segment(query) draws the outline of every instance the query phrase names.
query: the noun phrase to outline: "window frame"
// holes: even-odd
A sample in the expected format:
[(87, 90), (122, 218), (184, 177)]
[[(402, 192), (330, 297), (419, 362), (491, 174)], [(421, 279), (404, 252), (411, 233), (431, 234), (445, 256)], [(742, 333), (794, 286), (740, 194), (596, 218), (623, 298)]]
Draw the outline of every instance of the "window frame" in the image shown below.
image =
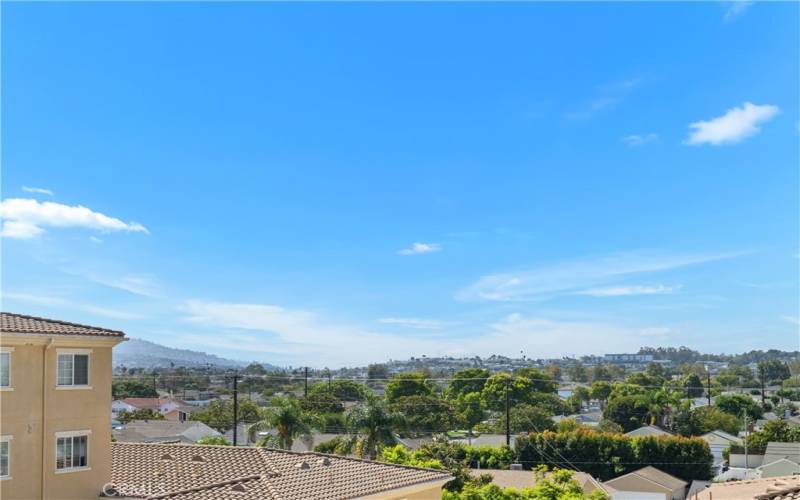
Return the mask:
[[(60, 474), (84, 471), (91, 470), (90, 454), (91, 430), (87, 429), (85, 430), (55, 432), (54, 449), (54, 473)], [(59, 439), (70, 439), (70, 450), (72, 455), (74, 448), (74, 437), (86, 437), (86, 445), (85, 449), (86, 465), (82, 466), (58, 467)]]
[(2, 471), (0, 471), (0, 481), (8, 480), (12, 479), (11, 470), (12, 466), (11, 455), (11, 442), (13, 439), (13, 435), (0, 435), (0, 443), (5, 444), (7, 451), (7, 460), (6, 458), (7, 466), (7, 474), (2, 475)]
[(12, 354), (14, 351), (14, 347), (0, 347), (0, 355), (7, 355), (8, 359), (7, 368), (8, 366), (8, 385), (0, 385), (0, 391), (13, 391), (12, 368)]
[[(91, 367), (92, 349), (57, 349), (56, 356), (55, 382), (57, 390), (81, 390), (92, 389), (91, 382)], [(59, 383), (59, 367), (61, 356), (71, 356), (72, 361), (71, 366), (71, 384), (63, 384)], [(86, 384), (75, 384), (75, 355), (84, 355), (87, 357), (86, 366)]]

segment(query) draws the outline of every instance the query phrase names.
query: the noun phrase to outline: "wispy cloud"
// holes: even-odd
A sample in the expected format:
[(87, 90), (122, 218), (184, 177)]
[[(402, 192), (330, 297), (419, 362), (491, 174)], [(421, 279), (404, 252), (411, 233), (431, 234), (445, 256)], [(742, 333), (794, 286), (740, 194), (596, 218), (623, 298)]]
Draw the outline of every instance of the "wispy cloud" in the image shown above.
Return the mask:
[(162, 287), (153, 276), (144, 274), (129, 274), (120, 276), (116, 276), (90, 273), (86, 274), (82, 273), (76, 273), (84, 275), (89, 280), (98, 284), (126, 291), (133, 294), (153, 298), (163, 297)]
[(634, 134), (626, 136), (622, 138), (622, 142), (631, 147), (641, 146), (654, 141), (658, 139), (658, 135), (654, 133), (648, 133), (646, 134)]
[(456, 297), (462, 300), (515, 301), (534, 300), (554, 294), (569, 294), (626, 279), (632, 276), (648, 274), (735, 257), (743, 253), (689, 254), (633, 253), (626, 253), (594, 258), (589, 258), (555, 263), (550, 265), (513, 272), (485, 275), (473, 284), (459, 291)]
[(49, 196), (53, 196), (54, 193), (51, 190), (43, 188), (23, 186), (22, 190), (29, 193), (49, 195)]
[(389, 317), (387, 318), (382, 318), (377, 320), (379, 323), (402, 326), (412, 328), (426, 330), (439, 330), (451, 323), (448, 323), (436, 320), (417, 318), (407, 318)]
[(726, 22), (730, 22), (744, 14), (753, 4), (755, 2), (751, 1), (738, 0), (736, 1), (730, 2), (730, 5), (727, 9), (723, 16), (723, 20)]
[(586, 295), (596, 297), (613, 297), (639, 295), (669, 294), (681, 287), (659, 285), (625, 285), (597, 288), (593, 288), (576, 292), (579, 295)]
[(606, 83), (598, 87), (596, 96), (585, 101), (571, 110), (565, 113), (565, 118), (572, 120), (585, 120), (590, 118), (597, 114), (614, 108), (618, 105), (632, 92), (643, 84), (645, 80), (642, 76), (635, 76), (630, 78)]
[(32, 199), (11, 198), (0, 202), (0, 217), (3, 221), (1, 233), (3, 237), (18, 239), (28, 239), (35, 238), (43, 234), (46, 228), (81, 228), (105, 232), (120, 231), (148, 233), (147, 229), (141, 224), (134, 222), (128, 222), (96, 212), (82, 206), (73, 206), (52, 202), (42, 202)]
[(783, 320), (797, 326), (800, 326), (800, 317), (794, 316), (786, 315), (781, 317)]
[(415, 242), (408, 248), (402, 249), (397, 252), (400, 255), (405, 255), (403, 256), (411, 255), (424, 254), (436, 252), (443, 250), (440, 244), (434, 243), (429, 243)]
[(720, 145), (737, 143), (760, 132), (759, 125), (768, 121), (781, 112), (776, 105), (756, 105), (746, 101), (742, 106), (729, 109), (724, 115), (705, 121), (694, 122), (689, 125), (691, 130), (685, 143), (691, 145), (711, 144), (716, 146)]
[(4, 292), (2, 295), (4, 299), (8, 299), (19, 302), (32, 304), (49, 307), (66, 308), (76, 310), (80, 310), (98, 316), (121, 320), (129, 320), (142, 319), (141, 315), (127, 311), (78, 302), (73, 300), (58, 296), (28, 293)]

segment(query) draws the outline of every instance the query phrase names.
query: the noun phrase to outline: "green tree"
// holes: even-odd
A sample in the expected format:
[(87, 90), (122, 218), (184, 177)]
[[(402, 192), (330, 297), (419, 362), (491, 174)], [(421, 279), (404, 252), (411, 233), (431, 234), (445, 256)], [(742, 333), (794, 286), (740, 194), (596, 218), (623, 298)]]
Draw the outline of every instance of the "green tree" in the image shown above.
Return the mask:
[(271, 406), (264, 411), (263, 419), (250, 426), (249, 431), (251, 441), (260, 432), (270, 432), (274, 430), (276, 434), (270, 434), (260, 440), (256, 445), (260, 446), (269, 446), (287, 450), (291, 449), (295, 440), (300, 439), (310, 447), (313, 440), (312, 433), (323, 425), (319, 416), (308, 412), (304, 412), (298, 400), (286, 397), (275, 397), (271, 402)]
[(429, 396), (433, 392), (431, 383), (426, 380), (425, 374), (413, 372), (399, 374), (393, 377), (386, 386), (385, 393), (386, 400), (391, 403), (401, 398), (411, 396)]
[(631, 431), (641, 426), (644, 422), (649, 411), (648, 405), (638, 396), (621, 396), (619, 397), (611, 398), (603, 412), (603, 418), (611, 421), (621, 426), (625, 432)]
[(701, 435), (711, 431), (719, 429), (734, 435), (737, 435), (742, 426), (740, 420), (735, 416), (712, 406), (704, 406), (693, 410), (685, 409), (679, 412), (676, 416), (675, 428), (678, 433), (686, 436)]
[(513, 375), (518, 378), (525, 378), (529, 380), (531, 389), (535, 392), (548, 393), (557, 393), (558, 385), (550, 374), (535, 368), (522, 368), (515, 371)]
[(694, 373), (687, 376), (684, 380), (684, 385), (686, 388), (687, 393), (689, 397), (695, 398), (703, 396), (705, 392), (705, 388), (703, 383), (698, 375)]
[(112, 383), (112, 398), (116, 400), (130, 398), (134, 397), (139, 398), (159, 397), (152, 384), (136, 380), (114, 380)]
[(579, 402), (579, 406), (581, 406), (585, 403), (589, 403), (592, 396), (591, 389), (584, 386), (578, 386), (574, 388), (572, 395)]
[[(545, 409), (540, 407), (528, 404), (522, 404), (513, 406), (510, 412), (510, 422), (511, 432), (516, 434), (523, 432), (541, 432), (554, 429), (553, 414)], [(504, 430), (504, 421), (503, 423), (503, 432)]]
[(720, 410), (740, 418), (745, 411), (751, 420), (755, 420), (761, 418), (763, 414), (763, 408), (747, 394), (726, 394), (717, 396), (713, 404)]
[(477, 368), (468, 368), (456, 372), (452, 377), (448, 386), (447, 393), (448, 397), (452, 399), (458, 399), (469, 393), (481, 393), (490, 374), (488, 370)]
[(231, 446), (233, 444), (223, 436), (206, 436), (196, 441), (196, 444), (203, 445)]
[(461, 395), (455, 402), (455, 406), (460, 416), (470, 435), (472, 435), (474, 427), (486, 418), (486, 407), (480, 393), (476, 392), (471, 392)]
[(450, 403), (435, 396), (425, 396), (418, 395), (402, 397), (397, 399), (389, 405), (390, 411), (405, 415), (405, 430), (412, 435), (443, 433), (452, 430), (458, 426), (458, 415)]
[(254, 375), (258, 376), (265, 375), (269, 372), (263, 367), (265, 366), (255, 362), (253, 362), (240, 371), (242, 375)]
[(138, 409), (131, 411), (122, 411), (118, 413), (117, 420), (124, 424), (128, 423), (135, 420), (163, 420), (164, 418), (162, 414), (155, 410), (148, 408)]
[(592, 383), (591, 388), (591, 398), (600, 401), (602, 405), (605, 405), (612, 391), (612, 387), (610, 383), (605, 381), (597, 381)]
[(588, 373), (584, 365), (580, 362), (576, 362), (569, 366), (566, 371), (569, 376), (571, 381), (576, 382), (588, 382)]
[[(233, 402), (230, 400), (226, 401), (220, 400), (213, 400), (209, 404), (203, 411), (196, 413), (191, 416), (192, 420), (200, 421), (217, 430), (223, 432), (233, 427)], [(253, 402), (247, 399), (243, 399), (238, 402), (238, 421), (244, 423), (250, 423), (260, 420), (260, 414), (258, 406)]]
[(800, 442), (800, 428), (784, 420), (773, 420), (767, 422), (760, 431), (750, 434), (748, 438), (748, 445), (755, 449), (766, 449), (768, 442)]
[(367, 372), (367, 378), (371, 381), (380, 380), (384, 380), (389, 378), (389, 372), (387, 366), (383, 364), (369, 364)]
[(304, 398), (300, 400), (300, 405), (303, 410), (307, 412), (319, 414), (340, 413), (344, 412), (344, 408), (340, 400), (335, 395), (330, 392), (322, 391), (313, 392), (309, 391), (308, 397)]
[(613, 376), (609, 367), (605, 365), (597, 365), (591, 369), (591, 377), (592, 381), (609, 381), (613, 380)]
[(363, 402), (349, 410), (346, 416), (346, 423), (353, 440), (361, 438), (358, 454), (363, 457), (367, 457), (373, 460), (377, 457), (381, 448), (385, 446), (395, 446), (396, 440), (392, 431), (396, 429), (402, 429), (405, 425), (405, 419), (402, 414), (391, 412), (383, 401), (374, 396), (368, 396)]
[(764, 382), (769, 384), (774, 383), (780, 384), (785, 380), (791, 378), (791, 373), (788, 365), (784, 362), (777, 360), (766, 360), (758, 363), (757, 373), (764, 374)]

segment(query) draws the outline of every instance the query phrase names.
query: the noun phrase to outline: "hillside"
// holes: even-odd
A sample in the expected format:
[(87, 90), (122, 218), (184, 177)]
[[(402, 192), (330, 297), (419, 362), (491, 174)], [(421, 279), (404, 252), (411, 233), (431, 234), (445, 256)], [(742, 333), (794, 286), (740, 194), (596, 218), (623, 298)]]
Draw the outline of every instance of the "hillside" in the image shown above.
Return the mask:
[[(132, 338), (114, 348), (113, 353), (113, 367), (121, 366), (143, 368), (163, 368), (170, 367), (173, 362), (174, 366), (193, 367), (204, 367), (208, 365), (223, 368), (241, 368), (246, 366), (250, 363), (244, 361), (227, 359), (203, 352), (183, 349), (172, 348), (138, 338)], [(271, 366), (265, 365), (266, 369)]]

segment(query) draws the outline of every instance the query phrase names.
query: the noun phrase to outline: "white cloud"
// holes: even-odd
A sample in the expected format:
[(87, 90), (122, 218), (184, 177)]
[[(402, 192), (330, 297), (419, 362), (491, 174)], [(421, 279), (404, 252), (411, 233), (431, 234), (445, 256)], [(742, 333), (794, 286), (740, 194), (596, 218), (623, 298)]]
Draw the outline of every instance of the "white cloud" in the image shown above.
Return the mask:
[(639, 348), (640, 339), (655, 335), (657, 331), (645, 328), (584, 321), (557, 321), (513, 314), (489, 325), (480, 334), (465, 336), (399, 335), (375, 332), (356, 325), (334, 324), (309, 311), (290, 309), (275, 305), (218, 302), (192, 300), (184, 303), (181, 309), (186, 315), (186, 320), (210, 332), (199, 331), (183, 337), (184, 345), (192, 344), (194, 348), (206, 346), (243, 353), (277, 353), (281, 355), (281, 364), (315, 365), (332, 367), (357, 365), (381, 361), (382, 356), (390, 356), (394, 359), (406, 359), (411, 356), (467, 356), (495, 354), (518, 356), (521, 349), (531, 357), (560, 357), (566, 354), (579, 355)]
[[(130, 274), (122, 276), (111, 276), (95, 274), (85, 274), (86, 278), (96, 283), (110, 287), (120, 289), (138, 295), (154, 298), (158, 298), (163, 296), (160, 284), (151, 275), (138, 275)], [(80, 273), (70, 273), (73, 274), (82, 274)]]
[(655, 141), (658, 137), (658, 135), (654, 133), (649, 133), (647, 134), (635, 134), (626, 136), (622, 138), (622, 142), (632, 147), (639, 146)]
[(126, 311), (77, 302), (72, 300), (57, 296), (42, 294), (4, 292), (2, 295), (3, 299), (8, 299), (19, 302), (34, 304), (42, 306), (64, 308), (75, 310), (80, 310), (98, 316), (121, 320), (127, 320), (142, 319), (141, 315)]
[(440, 321), (428, 319), (414, 318), (404, 318), (390, 317), (388, 318), (383, 318), (376, 320), (380, 323), (385, 324), (397, 325), (412, 328), (426, 330), (438, 330), (443, 328), (447, 323)]
[(45, 227), (64, 228), (82, 228), (105, 232), (122, 231), (148, 233), (147, 229), (140, 224), (133, 222), (126, 223), (119, 219), (111, 217), (82, 206), (73, 206), (52, 202), (42, 202), (32, 199), (14, 198), (0, 201), (0, 216), (3, 220), (2, 236), (17, 239), (29, 239), (37, 237), (43, 233)]
[(752, 6), (754, 2), (741, 0), (737, 0), (729, 3), (730, 5), (723, 16), (723, 20), (727, 22), (731, 21), (742, 15), (747, 10)]
[(659, 285), (650, 286), (646, 285), (622, 285), (620, 286), (613, 286), (609, 287), (593, 288), (576, 292), (579, 295), (586, 295), (596, 297), (615, 297), (620, 296), (643, 295), (666, 294), (674, 292), (678, 287)]
[(772, 105), (756, 105), (746, 101), (742, 106), (729, 109), (725, 114), (707, 121), (699, 121), (690, 124), (688, 128), (692, 129), (685, 143), (691, 145), (710, 144), (715, 145), (732, 144), (754, 135), (760, 131), (759, 125), (771, 119), (780, 112), (779, 107)]
[(792, 324), (796, 326), (800, 326), (800, 317), (794, 316), (790, 316), (786, 315), (788, 316), (782, 316), (783, 320)]
[(22, 190), (29, 193), (40, 194), (42, 194), (51, 196), (54, 194), (51, 190), (43, 188), (33, 187), (24, 186), (23, 185)]
[(652, 253), (627, 253), (595, 258), (589, 258), (557, 263), (512, 273), (502, 273), (483, 276), (475, 283), (459, 291), (455, 296), (462, 300), (515, 301), (534, 300), (555, 294), (572, 293), (596, 287), (633, 276), (654, 273), (739, 256), (743, 253), (713, 254), (681, 254), (675, 255)]
[(409, 248), (403, 249), (397, 252), (400, 255), (413, 255), (431, 253), (441, 251), (442, 249), (441, 245), (434, 243), (428, 243), (416, 242)]
[(95, 236), (91, 236), (90, 235), (89, 240), (94, 243), (99, 244), (103, 243), (103, 241), (102, 239)]

